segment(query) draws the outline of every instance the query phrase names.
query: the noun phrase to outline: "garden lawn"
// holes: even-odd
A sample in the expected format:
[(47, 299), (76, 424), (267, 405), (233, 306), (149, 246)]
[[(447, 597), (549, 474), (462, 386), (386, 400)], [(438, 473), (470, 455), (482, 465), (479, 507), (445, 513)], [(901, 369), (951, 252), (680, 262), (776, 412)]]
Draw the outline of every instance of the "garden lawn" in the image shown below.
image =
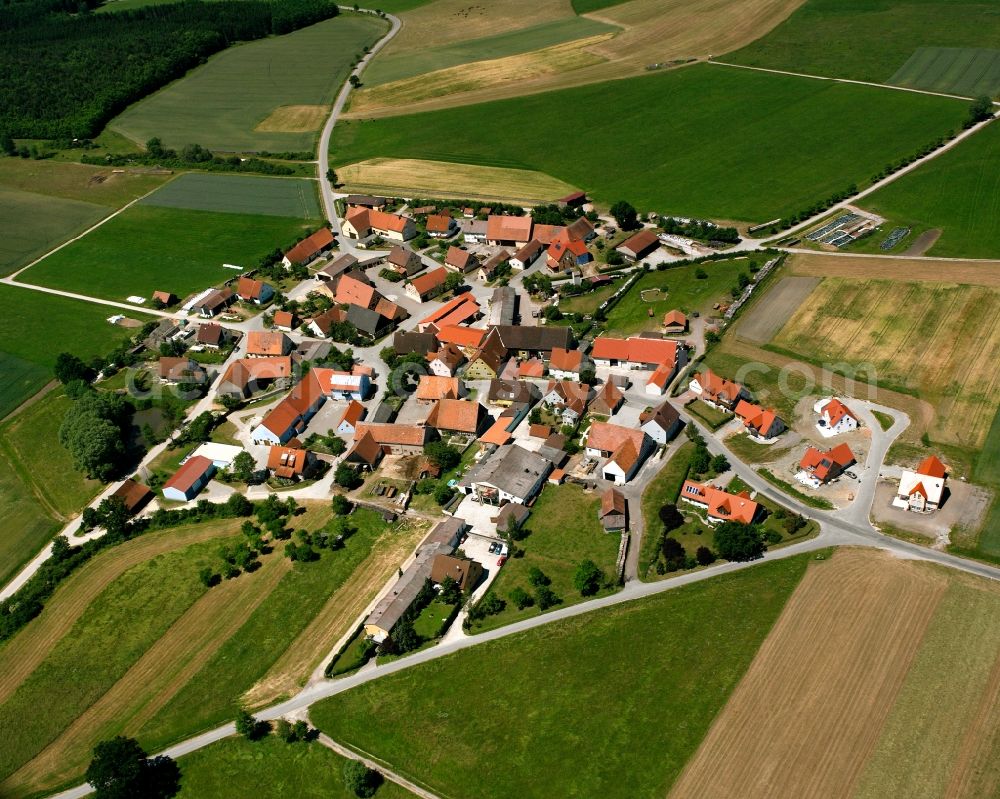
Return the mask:
[(142, 200), (145, 205), (217, 212), (299, 218), (313, 220), (321, 216), (317, 195), (316, 181), (297, 178), (280, 178), (202, 173), (186, 173)]
[[(664, 313), (677, 308), (689, 316), (695, 311), (704, 315), (712, 313), (712, 306), (720, 301), (731, 302), (730, 288), (737, 285), (737, 277), (742, 272), (750, 276), (748, 268), (750, 261), (744, 257), (730, 260), (715, 261), (651, 271), (639, 279), (607, 314), (606, 331), (613, 335), (630, 335), (646, 330), (660, 331)], [(642, 292), (656, 288), (662, 290), (655, 298), (647, 294), (648, 301), (642, 300)], [(701, 269), (708, 277), (700, 280), (695, 275)], [(757, 259), (759, 264), (763, 264), (764, 259)], [(654, 316), (648, 315), (651, 308)]]
[(644, 527), (639, 563), (639, 576), (644, 579), (650, 564), (654, 559), (658, 537), (662, 527), (658, 514), (660, 508), (667, 504), (677, 504), (681, 488), (690, 470), (690, 461), (695, 449), (694, 443), (689, 441), (682, 444), (666, 464), (647, 485), (642, 497), (641, 510), (643, 515)]
[(882, 226), (885, 233), (895, 226), (907, 226), (919, 229), (934, 228), (942, 230), (941, 236), (927, 254), (946, 257), (989, 258), (1000, 257), (1000, 170), (996, 167), (1000, 159), (1000, 125), (995, 122), (957, 146), (864, 199), (860, 205), (888, 218), (890, 222)]
[(592, 315), (601, 304), (615, 293), (622, 285), (622, 280), (617, 280), (609, 284), (579, 295), (560, 298), (559, 309), (564, 313), (579, 313), (585, 315)]
[[(0, 302), (5, 310), (0, 316), (0, 368), (6, 379), (0, 387), (0, 418), (4, 417), (53, 378), (52, 370), (59, 352), (70, 352), (86, 360), (107, 354), (129, 335), (128, 329), (109, 324), (106, 320), (114, 311), (108, 307), (7, 285), (0, 285)], [(144, 322), (146, 318), (139, 312), (135, 316)]]
[(238, 273), (222, 265), (231, 264), (249, 269), (256, 266), (261, 257), (275, 249), (287, 247), (310, 228), (311, 224), (295, 218), (210, 212), (143, 206), (134, 206), (91, 233), (42, 261), (20, 276), (23, 281), (88, 295), (121, 301), (132, 295), (149, 298), (155, 290), (169, 291), (183, 297), (233, 278)]
[[(350, 577), (356, 568), (370, 553), (376, 541), (388, 527), (374, 511), (358, 510), (351, 517), (359, 531), (347, 539), (345, 548), (338, 551), (323, 550), (320, 560), (310, 563), (297, 563), (254, 611), (242, 626), (140, 732), (139, 740), (151, 750), (231, 719), (240, 707), (240, 697), (258, 681), (284, 653), (337, 589)], [(289, 524), (293, 529), (304, 526), (292, 519)]]
[[(586, 600), (573, 585), (574, 574), (579, 563), (586, 559), (592, 559), (605, 574), (606, 579), (613, 581), (620, 539), (617, 533), (606, 533), (598, 520), (601, 496), (593, 492), (588, 493), (575, 484), (545, 485), (524, 526), (531, 534), (515, 544), (526, 551), (523, 557), (508, 559), (487, 593), (507, 601), (505, 610), (473, 626), (473, 632), (491, 629), (541, 613), (537, 604), (519, 611), (510, 599), (510, 591), (519, 586), (533, 596), (535, 590), (528, 581), (528, 572), (533, 567), (539, 567), (551, 581), (549, 588), (562, 600), (555, 608), (573, 604)], [(610, 593), (615, 589), (604, 588), (598, 595)]]
[[(353, 58), (387, 31), (387, 23), (371, 15), (346, 13), (284, 36), (273, 37), (227, 49), (181, 79), (132, 106), (110, 123), (111, 128), (140, 144), (158, 136), (168, 147), (182, 147), (193, 142), (217, 151), (311, 151), (326, 111), (347, 76)], [(325, 113), (313, 115), (314, 122), (303, 130), (285, 129), (274, 119), (262, 130), (256, 130), (275, 110), (293, 106), (322, 106)]]
[[(627, 198), (639, 209), (732, 220), (763, 222), (800, 211), (854, 183), (862, 184), (888, 161), (910, 154), (961, 123), (967, 103), (948, 99), (708, 65), (439, 111), (372, 120), (344, 120), (335, 128), (330, 148), (334, 167), (376, 157), (414, 158), (537, 170), (585, 188), (600, 205)], [(573, 135), (586, 129), (585, 138)]]
[(768, 34), (740, 50), (720, 57), (721, 60), (753, 66), (874, 82), (888, 82), (921, 46), (996, 48), (1000, 36), (1000, 7), (988, 0), (977, 2), (946, 0), (901, 0), (890, 3), (859, 2), (846, 3), (835, 0), (807, 0), (800, 8)]
[(727, 412), (711, 406), (701, 400), (694, 400), (685, 406), (686, 411), (697, 418), (712, 430), (717, 430), (733, 418), (733, 414)]
[[(346, 759), (317, 742), (287, 744), (272, 735), (262, 740), (251, 742), (239, 737), (229, 738), (181, 758), (178, 762), (181, 772), (181, 789), (175, 799), (224, 799), (253, 796), (257, 799), (354, 799), (354, 794), (345, 788), (342, 774)], [(377, 790), (377, 799), (402, 799), (413, 795), (393, 783), (386, 782)]]
[[(808, 555), (765, 563), (642, 600), (587, 614), (482, 645), (370, 683), (312, 706), (311, 720), (337, 741), (373, 754), (399, 772), (420, 780), (442, 795), (504, 799), (515, 796), (599, 796), (607, 799), (664, 797), (754, 657), (808, 565)], [(470, 697), (475, 697), (475, 712), (469, 713)]]

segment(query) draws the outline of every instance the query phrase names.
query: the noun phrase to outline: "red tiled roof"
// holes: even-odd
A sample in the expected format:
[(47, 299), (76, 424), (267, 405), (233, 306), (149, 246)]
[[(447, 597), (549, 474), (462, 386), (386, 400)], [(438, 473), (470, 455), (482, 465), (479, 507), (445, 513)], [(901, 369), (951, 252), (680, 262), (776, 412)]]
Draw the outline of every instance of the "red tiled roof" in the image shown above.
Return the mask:
[(267, 467), (275, 472), (277, 476), (286, 478), (302, 474), (305, 469), (308, 452), (304, 449), (281, 446), (271, 446), (269, 450)]
[(601, 505), (600, 516), (603, 517), (613, 513), (625, 513), (626, 509), (626, 501), (624, 495), (619, 491), (613, 488), (610, 488), (601, 495)]
[(438, 340), (444, 344), (452, 344), (462, 347), (476, 348), (480, 346), (487, 332), (481, 329), (464, 327), (456, 325), (449, 325), (440, 327), (436, 334)]
[(259, 299), (263, 291), (264, 286), (264, 282), (247, 277), (241, 276), (238, 282), (236, 292), (241, 299), (248, 301)]
[(294, 327), (295, 317), (293, 313), (288, 311), (281, 310), (274, 312), (273, 321), (274, 325), (278, 327), (283, 327), (290, 328)]
[(822, 413), (828, 416), (830, 427), (836, 426), (843, 417), (847, 416), (857, 421), (857, 417), (837, 398), (832, 398), (823, 408)]
[(714, 374), (710, 369), (706, 369), (702, 372), (694, 375), (695, 378), (709, 397), (724, 397), (729, 403), (741, 394), (743, 387), (739, 384)]
[(447, 270), (443, 267), (438, 267), (420, 276), (412, 279), (411, 284), (419, 296), (423, 297), (435, 289), (443, 285), (447, 277)]
[(602, 452), (615, 453), (625, 441), (631, 441), (637, 453), (641, 451), (645, 438), (645, 434), (642, 430), (623, 427), (615, 424), (598, 422), (594, 422), (589, 429), (586, 445), (588, 448), (600, 450)]
[(331, 245), (335, 239), (331, 229), (323, 227), (297, 244), (285, 253), (285, 257), (293, 264), (307, 262), (323, 249)]
[(664, 363), (657, 367), (652, 373), (647, 383), (655, 385), (663, 391), (666, 387), (668, 382), (675, 369), (674, 364), (668, 363)]
[(390, 423), (362, 423), (356, 425), (354, 437), (356, 441), (360, 441), (366, 434), (370, 434), (379, 445), (402, 445), (421, 446), (426, 442), (427, 429), (421, 426)]
[(946, 475), (946, 467), (936, 456), (932, 455), (922, 461), (917, 468), (915, 473), (936, 478), (944, 478)]
[(444, 214), (436, 214), (427, 216), (426, 225), (427, 233), (447, 233), (450, 229), (452, 222), (452, 218)]
[(484, 410), (478, 402), (458, 399), (439, 399), (425, 421), (427, 425), (441, 430), (474, 433), (478, 432), (479, 422)]
[(409, 220), (405, 217), (395, 214), (374, 209), (358, 209), (348, 214), (346, 219), (354, 228), (360, 232), (370, 228), (382, 231), (403, 232)]
[(842, 443), (826, 452), (821, 451), (814, 447), (809, 447), (800, 462), (800, 468), (811, 472), (820, 480), (825, 482), (838, 474), (855, 462), (855, 457), (847, 444)]
[(247, 347), (246, 351), (248, 355), (281, 356), (285, 351), (286, 336), (281, 331), (248, 331), (247, 336)]
[(366, 308), (371, 308), (379, 294), (375, 288), (350, 274), (344, 274), (337, 285), (335, 300), (338, 304), (356, 305)]
[(639, 257), (650, 249), (659, 246), (659, 241), (655, 232), (651, 230), (643, 230), (638, 232), (619, 245), (618, 249), (628, 250), (634, 256)]
[(518, 377), (524, 377), (539, 378), (544, 376), (545, 365), (539, 358), (532, 358), (519, 364), (517, 372)]
[(508, 443), (512, 437), (511, 433), (507, 429), (511, 419), (502, 417), (497, 419), (485, 434), (480, 437), (479, 441), (487, 444), (494, 444), (498, 446), (502, 446)]
[(726, 492), (711, 485), (698, 483), (687, 479), (682, 486), (680, 497), (692, 499), (707, 506), (709, 517), (725, 521), (734, 521), (746, 524), (752, 523), (757, 514), (759, 506), (746, 492), (736, 495)]
[(359, 401), (353, 400), (349, 402), (337, 425), (347, 422), (353, 426), (363, 418), (366, 412), (365, 408)]
[(675, 309), (670, 311), (669, 311), (664, 315), (663, 324), (665, 327), (670, 326), (674, 326), (685, 327), (687, 324), (687, 318), (680, 310)]
[[(428, 316), (421, 320), (420, 324), (435, 324), (439, 329), (451, 325), (456, 325), (465, 320), (470, 318), (479, 312), (479, 306), (472, 292), (467, 292), (454, 298), (431, 312)], [(458, 321), (453, 321), (458, 317), (462, 318)]]
[(490, 215), (487, 220), (487, 239), (493, 241), (530, 241), (533, 221), (531, 216)]
[(550, 357), (550, 368), (554, 370), (558, 370), (570, 372), (579, 372), (582, 360), (582, 353), (578, 350), (569, 350), (562, 348), (556, 347), (552, 349)]
[(214, 466), (213, 462), (207, 457), (196, 455), (188, 459), (172, 477), (164, 484), (163, 488), (175, 488), (185, 493)]
[(459, 399), (459, 378), (433, 375), (422, 375), (419, 381), (416, 392), (416, 399), (430, 401), (444, 399)]
[(471, 270), (475, 264), (478, 264), (478, 259), (470, 252), (455, 246), (450, 246), (446, 255), (445, 264), (455, 268), (463, 272)]
[(676, 365), (678, 353), (678, 342), (671, 340), (632, 337), (625, 339), (620, 339), (605, 337), (596, 337), (590, 356), (596, 359), (607, 360), (616, 360), (649, 365), (660, 365), (665, 364)]

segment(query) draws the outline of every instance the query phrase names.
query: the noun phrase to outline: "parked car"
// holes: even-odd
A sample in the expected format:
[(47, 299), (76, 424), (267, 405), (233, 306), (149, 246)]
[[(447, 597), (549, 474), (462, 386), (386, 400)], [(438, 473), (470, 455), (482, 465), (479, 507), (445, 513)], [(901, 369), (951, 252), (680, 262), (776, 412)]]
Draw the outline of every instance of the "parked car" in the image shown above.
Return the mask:
[(497, 562), (497, 566), (499, 567), (503, 566), (503, 565), (507, 559), (506, 555), (499, 558)]

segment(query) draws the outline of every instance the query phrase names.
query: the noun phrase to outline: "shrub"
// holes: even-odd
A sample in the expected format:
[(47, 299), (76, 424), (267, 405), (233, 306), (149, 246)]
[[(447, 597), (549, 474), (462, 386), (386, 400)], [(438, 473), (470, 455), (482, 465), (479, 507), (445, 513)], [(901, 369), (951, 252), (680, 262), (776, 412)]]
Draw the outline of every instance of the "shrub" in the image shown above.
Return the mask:
[(510, 599), (519, 610), (523, 610), (533, 605), (534, 601), (530, 594), (520, 587), (517, 587), (510, 592)]
[(698, 565), (705, 566), (715, 563), (716, 557), (712, 550), (704, 546), (700, 546), (696, 552), (696, 560)]

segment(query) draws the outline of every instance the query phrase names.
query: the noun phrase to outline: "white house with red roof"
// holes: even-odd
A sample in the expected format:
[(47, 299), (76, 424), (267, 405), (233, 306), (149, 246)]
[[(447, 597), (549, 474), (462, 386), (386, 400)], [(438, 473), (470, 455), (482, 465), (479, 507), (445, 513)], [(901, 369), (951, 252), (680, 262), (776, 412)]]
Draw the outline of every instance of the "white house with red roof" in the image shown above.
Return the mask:
[(412, 219), (396, 214), (373, 209), (354, 207), (349, 210), (342, 224), (342, 231), (346, 236), (356, 239), (365, 239), (371, 236), (378, 236), (390, 241), (401, 242), (416, 237), (416, 228)]
[(760, 512), (760, 505), (751, 499), (750, 494), (745, 491), (738, 494), (732, 494), (709, 484), (702, 484), (687, 479), (681, 488), (680, 499), (705, 510), (708, 521), (713, 524), (731, 521), (747, 524), (752, 524)]
[(602, 478), (613, 482), (617, 485), (623, 485), (633, 478), (655, 446), (644, 430), (629, 428), (609, 423), (595, 422), (589, 427), (586, 444), (586, 455), (591, 458), (607, 458), (601, 469)]
[(729, 411), (733, 409), (740, 399), (750, 399), (750, 394), (745, 387), (740, 384), (717, 375), (708, 368), (701, 372), (695, 373), (689, 384), (690, 391), (709, 405)]
[(551, 352), (549, 363), (549, 373), (556, 380), (579, 380), (580, 372), (583, 365), (583, 353), (576, 349), (571, 350), (558, 347), (554, 347)]
[(747, 435), (752, 439), (763, 442), (770, 442), (788, 428), (774, 409), (767, 409), (753, 403), (740, 399), (733, 410), (735, 414), (743, 424)]
[(622, 339), (601, 336), (595, 339), (590, 355), (598, 367), (634, 369), (656, 369), (662, 366), (670, 367), (669, 381), (680, 367), (687, 362), (687, 351), (678, 341), (637, 337)]
[(820, 433), (827, 438), (857, 430), (860, 425), (859, 420), (853, 412), (837, 398), (833, 397), (820, 399), (814, 406), (814, 410), (820, 417), (816, 425)]
[(800, 470), (796, 475), (796, 479), (802, 484), (810, 487), (817, 488), (836, 479), (848, 468), (856, 462), (855, 456), (847, 444), (843, 443), (825, 452), (813, 447), (808, 448), (800, 462)]
[(947, 474), (945, 466), (937, 457), (932, 455), (927, 458), (918, 465), (915, 471), (903, 470), (897, 495), (893, 498), (892, 505), (900, 509), (921, 513), (929, 513), (938, 509), (942, 502)]

